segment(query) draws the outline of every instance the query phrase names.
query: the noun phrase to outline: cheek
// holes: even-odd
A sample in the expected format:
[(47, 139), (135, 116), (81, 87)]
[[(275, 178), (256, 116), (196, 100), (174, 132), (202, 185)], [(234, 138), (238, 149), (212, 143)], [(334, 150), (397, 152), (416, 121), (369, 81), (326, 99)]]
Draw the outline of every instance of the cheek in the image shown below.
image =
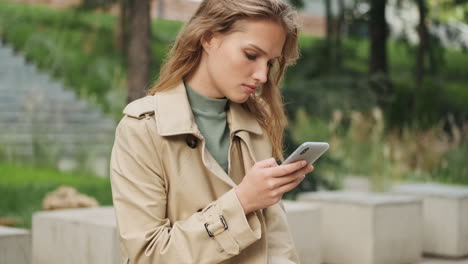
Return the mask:
[(247, 64), (246, 61), (241, 53), (237, 53), (233, 52), (229, 55), (228, 59), (229, 58), (230, 67), (238, 73), (240, 73), (246, 71)]
[(230, 49), (226, 49), (219, 52), (216, 59), (217, 60), (216, 65), (217, 66), (212, 69), (217, 72), (217, 76), (222, 76), (226, 80), (235, 81), (240, 82), (238, 81), (243, 81), (238, 78), (245, 78), (248, 72), (248, 66), (249, 68), (248, 62), (244, 55), (240, 52)]

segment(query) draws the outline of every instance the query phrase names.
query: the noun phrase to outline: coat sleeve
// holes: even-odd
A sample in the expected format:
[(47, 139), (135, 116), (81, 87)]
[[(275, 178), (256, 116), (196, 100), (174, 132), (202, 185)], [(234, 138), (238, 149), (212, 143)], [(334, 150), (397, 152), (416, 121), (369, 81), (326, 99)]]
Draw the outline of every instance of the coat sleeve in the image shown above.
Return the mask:
[(167, 194), (167, 188), (164, 171), (159, 157), (156, 140), (148, 131), (148, 120), (140, 120), (125, 116), (118, 125), (114, 144), (112, 151), (110, 168), (113, 202), (116, 213), (121, 249), (132, 263), (219, 263), (236, 255), (261, 237), (261, 227), (259, 219), (256, 213), (245, 215), (234, 189), (232, 189), (208, 205), (200, 212), (195, 213), (180, 221), (171, 222), (166, 216)]
[(269, 264), (287, 264), (300, 263), (298, 255), (296, 251), (292, 237), (289, 230), (285, 212), (284, 207), (281, 201), (280, 202), (272, 206), (265, 209), (266, 222), (267, 228), (268, 248), (268, 252)]

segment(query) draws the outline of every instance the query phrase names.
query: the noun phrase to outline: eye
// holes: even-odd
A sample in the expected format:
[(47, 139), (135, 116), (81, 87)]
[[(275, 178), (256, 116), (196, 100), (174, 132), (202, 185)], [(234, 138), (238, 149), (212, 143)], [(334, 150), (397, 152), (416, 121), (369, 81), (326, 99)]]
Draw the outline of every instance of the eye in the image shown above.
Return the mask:
[(258, 57), (257, 56), (249, 54), (250, 53), (245, 53), (246, 57), (250, 60), (254, 60)]
[[(254, 60), (258, 57), (256, 55), (252, 55), (248, 53), (245, 53), (245, 56), (250, 60)], [(273, 67), (273, 62), (269, 61), (267, 64), (267, 65), (269, 68)]]

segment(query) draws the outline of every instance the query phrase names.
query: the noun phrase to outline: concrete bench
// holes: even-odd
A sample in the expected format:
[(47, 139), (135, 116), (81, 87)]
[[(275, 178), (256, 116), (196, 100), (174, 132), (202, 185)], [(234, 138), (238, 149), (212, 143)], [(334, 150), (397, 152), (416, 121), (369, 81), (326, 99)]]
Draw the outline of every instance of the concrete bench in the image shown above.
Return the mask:
[(300, 194), (298, 200), (305, 201), (320, 205), (322, 210), (322, 262), (326, 263), (367, 264), (394, 263), (416, 263), (421, 260), (422, 246), (422, 202), (417, 198), (380, 194), (349, 192), (320, 192), (316, 193), (306, 193)]
[(31, 263), (31, 236), (29, 231), (24, 229), (13, 228), (0, 226), (0, 264), (27, 264)]
[(442, 258), (426, 257), (428, 258), (424, 258), (422, 262), (418, 263), (419, 264), (468, 264), (468, 258), (461, 259), (459, 258)]
[(368, 192), (372, 191), (372, 185), (368, 177), (360, 176), (346, 176), (348, 177), (344, 177), (342, 185), (344, 191)]
[(283, 204), (285, 208), (289, 227), (294, 240), (295, 246), (299, 254), (302, 264), (321, 264), (320, 245), (321, 216), (319, 207), (308, 203), (283, 200)]
[(118, 240), (118, 236), (114, 211), (113, 207), (102, 207), (98, 208), (69, 209), (63, 210), (38, 212), (33, 215), (32, 242), (32, 264), (61, 264), (65, 263), (70, 264), (115, 264), (120, 263), (120, 257)]
[(408, 195), (408, 194), (423, 198), (423, 251), (429, 254), (452, 257), (459, 257), (468, 255), (468, 188), (464, 187), (435, 184), (408, 184), (394, 187), (392, 192)]

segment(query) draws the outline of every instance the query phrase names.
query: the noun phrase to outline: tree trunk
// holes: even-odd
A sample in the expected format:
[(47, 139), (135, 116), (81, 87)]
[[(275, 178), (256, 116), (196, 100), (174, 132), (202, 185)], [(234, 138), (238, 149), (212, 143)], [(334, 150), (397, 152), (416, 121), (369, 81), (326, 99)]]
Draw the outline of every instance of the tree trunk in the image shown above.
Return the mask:
[(118, 50), (125, 54), (128, 49), (129, 27), (128, 23), (129, 19), (129, 10), (128, 6), (129, 4), (129, 0), (120, 0), (119, 3), (119, 10), (118, 23), (116, 23), (115, 34), (115, 45), (117, 49)]
[(331, 0), (324, 0), (325, 7), (326, 21), (326, 37), (327, 39), (331, 39), (333, 32), (333, 27), (332, 22), (333, 24), (332, 17), (331, 4)]
[(150, 83), (151, 49), (150, 0), (139, 0), (137, 1), (129, 1), (129, 7), (130, 37), (128, 45), (128, 93), (128, 103), (144, 96), (146, 88)]
[(332, 0), (324, 0), (325, 11), (326, 17), (326, 34), (324, 51), (325, 55), (325, 60), (323, 64), (326, 70), (329, 71), (332, 60), (332, 37), (333, 31), (332, 22), (331, 1)]
[(342, 65), (342, 51), (341, 42), (342, 28), (344, 24), (344, 13), (345, 9), (344, 0), (338, 0), (338, 17), (336, 27), (336, 36), (335, 43), (336, 41), (335, 48), (335, 57), (336, 55), (335, 65), (337, 69), (341, 69)]
[(430, 51), (428, 30), (426, 25), (427, 9), (426, 0), (416, 0), (418, 8), (420, 19), (418, 27), (419, 45), (417, 53), (416, 64), (416, 85), (413, 94), (413, 118), (417, 117), (420, 110), (420, 102), (418, 99), (422, 91), (425, 75), (425, 63), (427, 55)]
[(416, 0), (419, 12), (420, 20), (418, 28), (418, 33), (420, 42), (417, 54), (416, 73), (416, 81), (418, 89), (422, 84), (424, 80), (425, 70), (425, 58), (427, 53), (429, 49), (429, 39), (426, 21), (427, 12), (427, 8), (425, 0)]
[(371, 74), (380, 72), (386, 74), (388, 69), (387, 66), (387, 57), (386, 44), (388, 33), (387, 29), (387, 25), (385, 17), (386, 0), (371, 0), (370, 18), (369, 22), (370, 40), (370, 72)]

